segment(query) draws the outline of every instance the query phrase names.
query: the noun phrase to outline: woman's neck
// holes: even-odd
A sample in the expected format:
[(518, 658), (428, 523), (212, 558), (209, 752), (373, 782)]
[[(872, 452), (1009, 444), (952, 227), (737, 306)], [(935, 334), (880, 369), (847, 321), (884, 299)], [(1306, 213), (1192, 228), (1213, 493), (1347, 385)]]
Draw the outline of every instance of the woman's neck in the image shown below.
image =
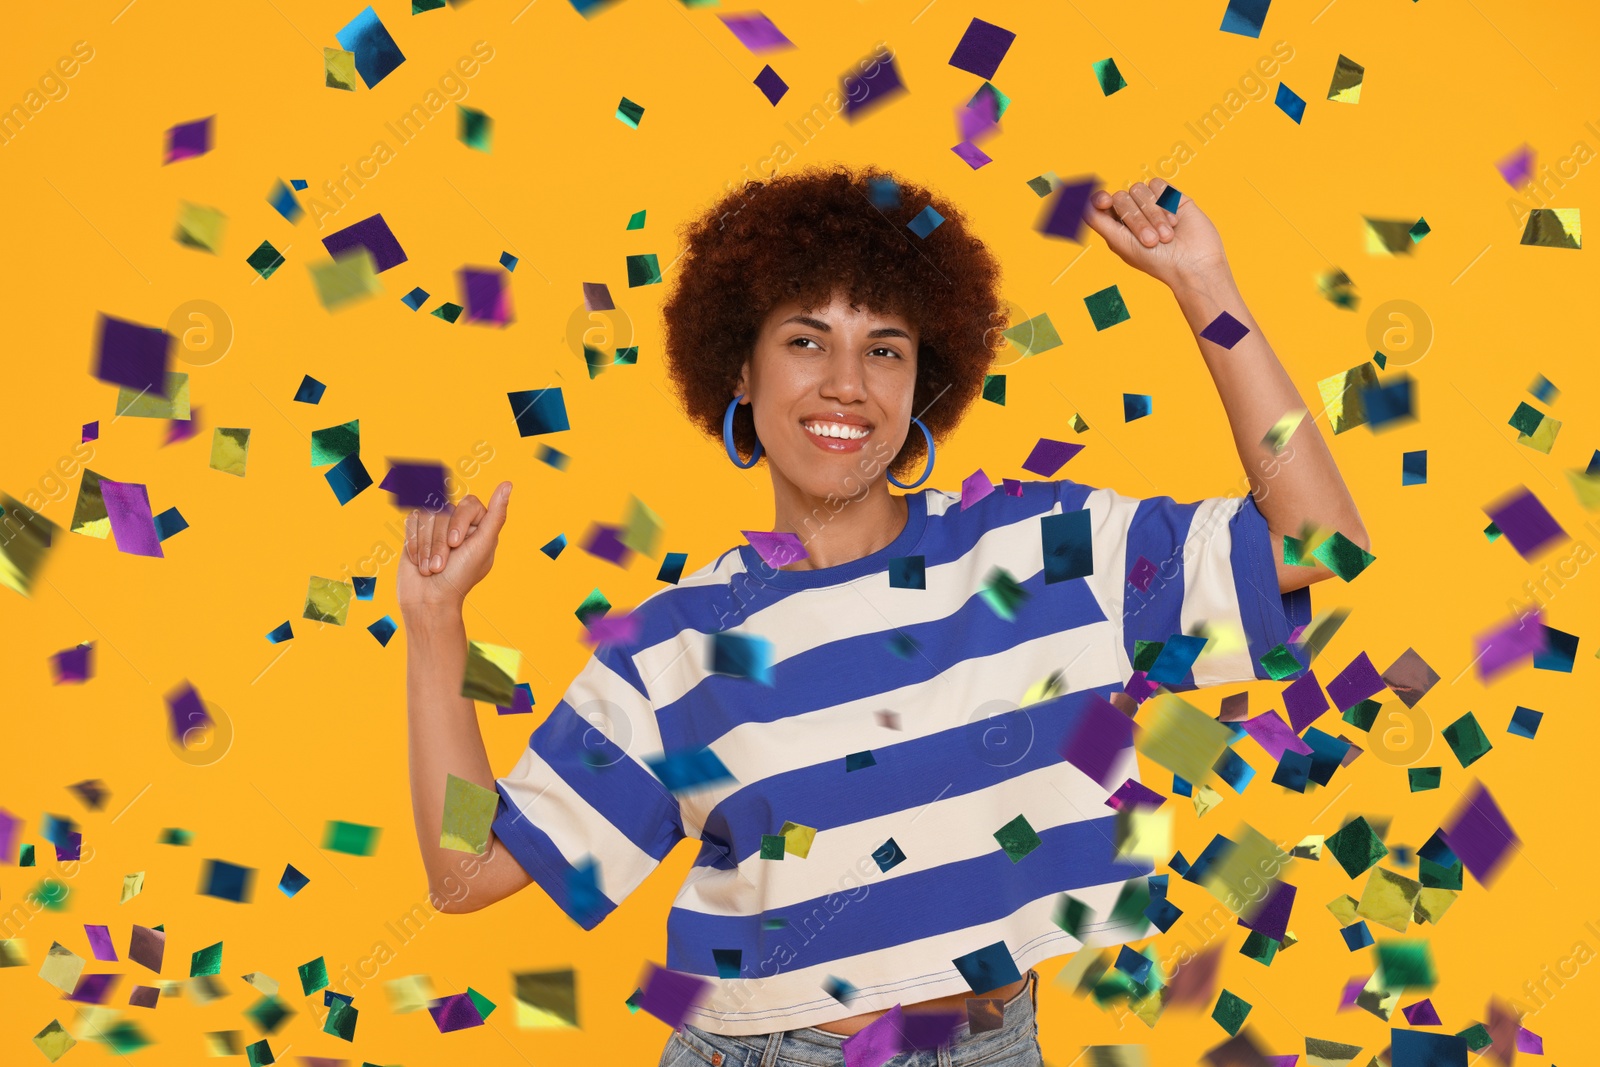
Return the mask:
[(853, 498), (838, 495), (816, 498), (785, 481), (781, 484), (775, 479), (774, 492), (775, 514), (773, 531), (794, 533), (806, 549), (807, 557), (779, 569), (797, 571), (832, 567), (851, 562), (880, 550), (892, 543), (904, 529), (909, 518), (909, 505), (905, 498), (890, 493), (886, 482), (879, 482), (866, 493)]

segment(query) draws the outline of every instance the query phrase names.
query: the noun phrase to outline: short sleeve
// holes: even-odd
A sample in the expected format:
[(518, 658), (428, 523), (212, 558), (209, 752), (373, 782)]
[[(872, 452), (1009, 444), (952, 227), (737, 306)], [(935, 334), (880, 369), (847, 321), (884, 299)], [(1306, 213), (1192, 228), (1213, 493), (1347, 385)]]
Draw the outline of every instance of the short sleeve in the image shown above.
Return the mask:
[(1184, 689), (1269, 678), (1261, 658), (1311, 619), (1309, 586), (1283, 594), (1278, 589), (1272, 536), (1253, 496), (1218, 497), (1182, 504), (1167, 496), (1137, 498), (1068, 481), (1056, 482), (1061, 510), (1089, 510), (1095, 574), (1090, 579), (1119, 632), (1124, 678), (1130, 677), (1138, 641), (1166, 642), (1171, 636), (1195, 634), (1202, 623), (1208, 624), (1219, 639), (1197, 659), (1182, 684), (1168, 687)]
[(509, 775), (495, 780), (500, 799), (491, 827), (500, 841), (558, 906), (584, 929), (592, 929), (648, 876), (684, 834), (677, 800), (646, 766), (640, 756), (661, 751), (654, 710), (630, 656), (610, 646), (599, 646), (544, 721), (533, 730), (528, 746)]

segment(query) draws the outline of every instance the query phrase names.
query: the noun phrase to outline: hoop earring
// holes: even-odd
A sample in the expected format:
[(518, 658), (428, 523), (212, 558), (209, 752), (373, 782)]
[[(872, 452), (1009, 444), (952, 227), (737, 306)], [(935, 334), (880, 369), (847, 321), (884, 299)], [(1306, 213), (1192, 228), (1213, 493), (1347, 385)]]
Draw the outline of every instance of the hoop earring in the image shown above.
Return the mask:
[(754, 450), (749, 460), (741, 463), (733, 437), (733, 422), (735, 410), (743, 396), (742, 394), (735, 397), (726, 408), (723, 421), (723, 436), (725, 451), (733, 463), (742, 469), (746, 469), (754, 465), (763, 453), (763, 447), (758, 439)]
[(935, 449), (933, 437), (925, 424), (918, 418), (913, 416), (911, 421), (921, 430), (926, 440), (928, 449), (928, 459), (922, 474), (915, 482), (908, 484), (899, 482), (892, 473), (887, 474), (889, 482), (897, 487), (905, 489), (911, 489), (923, 483), (930, 476), (935, 460)]

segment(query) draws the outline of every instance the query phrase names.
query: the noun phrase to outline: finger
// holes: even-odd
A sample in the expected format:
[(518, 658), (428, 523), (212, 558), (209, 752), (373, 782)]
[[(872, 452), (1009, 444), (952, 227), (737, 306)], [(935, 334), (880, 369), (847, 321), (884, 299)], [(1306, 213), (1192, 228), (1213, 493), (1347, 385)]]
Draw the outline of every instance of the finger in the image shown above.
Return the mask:
[(433, 512), (422, 510), (417, 513), (417, 542), (416, 561), (420, 573), (426, 575), (430, 573), (431, 555), (431, 527)]
[(417, 513), (414, 508), (406, 517), (404, 548), (406, 559), (411, 565), (416, 565), (418, 557), (416, 540), (417, 532)]
[(1120, 255), (1137, 244), (1125, 225), (1109, 209), (1109, 201), (1105, 209), (1093, 210), (1085, 213), (1085, 223), (1104, 239), (1108, 247)]
[(424, 544), (424, 573), (429, 574), (437, 573), (443, 569), (449, 550), (445, 540), (445, 531), (448, 521), (448, 514), (442, 511), (428, 513), (427, 520), (427, 535)]
[[(1165, 179), (1155, 178), (1149, 184), (1158, 201), (1171, 186)], [(1164, 210), (1164, 217), (1169, 224), (1175, 227), (1178, 218), (1176, 209), (1183, 202), (1184, 196), (1180, 191), (1177, 203), (1172, 210)]]
[(1164, 210), (1156, 203), (1157, 195), (1144, 182), (1134, 184), (1130, 191), (1130, 195), (1139, 206), (1141, 213), (1156, 229), (1159, 240), (1170, 241), (1173, 235), (1172, 227), (1166, 222)]
[(1152, 247), (1160, 241), (1155, 229), (1145, 217), (1133, 197), (1126, 190), (1118, 190), (1112, 197), (1112, 211), (1142, 245)]
[(475, 495), (468, 495), (458, 505), (447, 526), (446, 539), (449, 547), (455, 547), (461, 544), (470, 528), (478, 523), (486, 509)]
[(495, 543), (499, 533), (507, 519), (509, 498), (511, 494), (512, 484), (508, 481), (499, 484), (491, 498), (484, 517), (479, 523), (479, 531), (487, 536), (491, 548)]

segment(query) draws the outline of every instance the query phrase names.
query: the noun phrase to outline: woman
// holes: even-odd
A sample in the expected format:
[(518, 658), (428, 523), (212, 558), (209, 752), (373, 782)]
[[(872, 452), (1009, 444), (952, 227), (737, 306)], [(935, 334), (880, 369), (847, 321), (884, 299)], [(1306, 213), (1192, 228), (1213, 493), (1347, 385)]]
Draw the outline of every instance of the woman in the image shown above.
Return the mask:
[[(477, 910), (535, 881), (580, 925), (592, 929), (686, 835), (703, 844), (668, 918), (668, 967), (706, 985), (663, 1053), (662, 1064), (842, 1064), (847, 1039), (855, 1062), (1036, 1065), (1036, 962), (1144, 935), (1144, 920), (1111, 914), (1124, 884), (1150, 869), (1114, 855), (1108, 791), (1139, 772), (1127, 746), (1092, 775), (1059, 754), (1064, 741), (1110, 699), (1132, 716), (1135, 642), (1165, 642), (1204, 623), (1215, 641), (1173, 689), (1267, 677), (1259, 659), (1310, 619), (1307, 585), (1331, 575), (1323, 566), (1286, 566), (1273, 547), (1311, 523), (1369, 547), (1362, 521), (1313, 420), (1302, 422), (1278, 455), (1262, 439), (1301, 399), (1238, 294), (1214, 226), (1189, 198), (1162, 210), (1163, 182), (1093, 195), (1085, 219), (1123, 261), (1170, 285), (1219, 391), (1253, 494), (1181, 505), (1164, 496), (1143, 501), (1066, 480), (964, 480), (960, 491), (890, 492), (922, 485), (944, 440), (980, 393), (1000, 340), (999, 266), (953, 205), (888, 173), (835, 167), (748, 185), (693, 222), (665, 314), (667, 367), (684, 409), (745, 468), (765, 457), (774, 493), (773, 531), (795, 535), (775, 556), (744, 543), (640, 603), (636, 638), (599, 646), (510, 774), (497, 779), (486, 758), (472, 702), (459, 695), (466, 657), (462, 600), (491, 569), (511, 485), (442, 513), (411, 515), (398, 595), (407, 622), (411, 781), (418, 834), (433, 893), (445, 911)], [(500, 791), (486, 860), (438, 847), (447, 773)], [(1198, 336), (1224, 310), (1250, 330), (1229, 350)], [(1057, 919), (1067, 896), (1091, 909), (1070, 934)], [(944, 221), (920, 238), (906, 225), (931, 203)]]

